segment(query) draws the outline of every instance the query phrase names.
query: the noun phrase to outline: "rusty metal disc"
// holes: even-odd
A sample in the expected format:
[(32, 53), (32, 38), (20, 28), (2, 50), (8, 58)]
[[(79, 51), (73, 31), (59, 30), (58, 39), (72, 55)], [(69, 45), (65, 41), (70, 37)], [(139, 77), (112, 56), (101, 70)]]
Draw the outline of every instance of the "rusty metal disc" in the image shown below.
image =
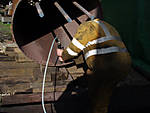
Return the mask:
[[(14, 10), (12, 22), (12, 33), (15, 40), (17, 44), (24, 54), (31, 59), (38, 62), (38, 63), (43, 64), (45, 65), (47, 58), (49, 50), (51, 46), (53, 40), (56, 36), (60, 39), (61, 43), (64, 48), (68, 46), (69, 43), (76, 31), (79, 24), (89, 19), (87, 15), (73, 5), (72, 0), (68, 1), (58, 1), (58, 2), (64, 9), (66, 11), (73, 21), (70, 23), (68, 23), (61, 13), (59, 11), (55, 6), (53, 2), (50, 2), (50, 0), (42, 0), (40, 3), (41, 8), (43, 11), (44, 15), (45, 16), (41, 18), (38, 14), (38, 13), (34, 5), (30, 5), (27, 0), (19, 0)], [(93, 15), (96, 17), (100, 17), (101, 15), (100, 4), (98, 1), (84, 0), (76, 0), (76, 2), (77, 2)], [(56, 52), (57, 44), (55, 43), (49, 63), (49, 66), (54, 66), (56, 62), (57, 57)], [(61, 64), (58, 61), (57, 65)]]

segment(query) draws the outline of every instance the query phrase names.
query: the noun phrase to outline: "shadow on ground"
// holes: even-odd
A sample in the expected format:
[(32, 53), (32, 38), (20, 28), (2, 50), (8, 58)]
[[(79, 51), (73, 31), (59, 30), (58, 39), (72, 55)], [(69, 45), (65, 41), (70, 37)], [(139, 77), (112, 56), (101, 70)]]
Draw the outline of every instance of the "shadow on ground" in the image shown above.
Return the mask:
[(87, 79), (84, 75), (83, 77), (80, 77), (75, 80), (70, 82), (67, 87), (63, 94), (61, 96), (55, 104), (55, 109), (57, 113), (88, 113), (89, 109), (89, 104), (88, 93), (86, 85), (87, 86), (86, 78)]
[[(150, 103), (149, 105), (150, 99), (150, 85), (135, 86), (133, 85), (131, 86), (127, 85), (125, 86), (117, 87), (114, 91), (113, 95), (112, 96), (109, 108), (109, 112), (107, 113), (150, 113)], [(87, 87), (86, 89), (87, 84), (86, 82), (82, 82), (86, 80), (86, 77), (82, 77), (69, 83), (66, 90), (65, 90), (63, 94), (58, 100), (55, 104), (55, 109), (57, 113), (89, 113), (90, 103), (88, 98), (88, 94)], [(85, 84), (80, 84), (83, 83)]]

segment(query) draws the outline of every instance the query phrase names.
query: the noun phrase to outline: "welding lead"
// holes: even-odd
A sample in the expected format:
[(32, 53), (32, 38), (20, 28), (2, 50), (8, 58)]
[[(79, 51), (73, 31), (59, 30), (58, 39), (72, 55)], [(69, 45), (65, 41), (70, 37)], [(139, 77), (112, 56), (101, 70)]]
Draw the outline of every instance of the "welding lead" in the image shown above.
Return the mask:
[(54, 2), (54, 4), (62, 14), (68, 22), (72, 22), (72, 20), (69, 16), (60, 5), (56, 2)]
[(74, 1), (73, 4), (83, 12), (92, 20), (96, 17), (91, 14), (84, 8), (78, 3)]
[(44, 16), (44, 14), (41, 8), (39, 3), (37, 2), (36, 1), (35, 5), (38, 13), (41, 18), (45, 17)]

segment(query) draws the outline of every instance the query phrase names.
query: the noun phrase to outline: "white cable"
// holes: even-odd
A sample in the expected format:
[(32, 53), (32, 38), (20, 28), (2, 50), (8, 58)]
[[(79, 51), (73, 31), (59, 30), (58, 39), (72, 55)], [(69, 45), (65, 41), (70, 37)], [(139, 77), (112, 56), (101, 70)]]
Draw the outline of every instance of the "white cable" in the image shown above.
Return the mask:
[(57, 38), (56, 36), (54, 40), (53, 38), (53, 41), (51, 45), (50, 49), (47, 60), (45, 68), (43, 80), (42, 93), (42, 105), (44, 113), (47, 113), (45, 108), (44, 101), (44, 92), (45, 82), (47, 71), (48, 66), (50, 57), (51, 55), (54, 44)]

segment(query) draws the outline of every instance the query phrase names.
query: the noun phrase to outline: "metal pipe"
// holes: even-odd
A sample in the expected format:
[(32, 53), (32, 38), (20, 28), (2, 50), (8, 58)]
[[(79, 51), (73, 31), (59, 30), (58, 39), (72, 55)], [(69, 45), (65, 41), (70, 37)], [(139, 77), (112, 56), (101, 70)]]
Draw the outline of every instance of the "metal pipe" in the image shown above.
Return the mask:
[(35, 5), (38, 13), (41, 18), (45, 17), (44, 16), (44, 14), (39, 3), (37, 2), (36, 1)]
[(94, 16), (90, 13), (84, 8), (79, 4), (78, 3), (74, 1), (73, 4), (83, 12), (92, 20), (96, 17)]
[(72, 22), (72, 20), (69, 16), (60, 5), (56, 2), (54, 2), (54, 4), (62, 14), (68, 22)]

